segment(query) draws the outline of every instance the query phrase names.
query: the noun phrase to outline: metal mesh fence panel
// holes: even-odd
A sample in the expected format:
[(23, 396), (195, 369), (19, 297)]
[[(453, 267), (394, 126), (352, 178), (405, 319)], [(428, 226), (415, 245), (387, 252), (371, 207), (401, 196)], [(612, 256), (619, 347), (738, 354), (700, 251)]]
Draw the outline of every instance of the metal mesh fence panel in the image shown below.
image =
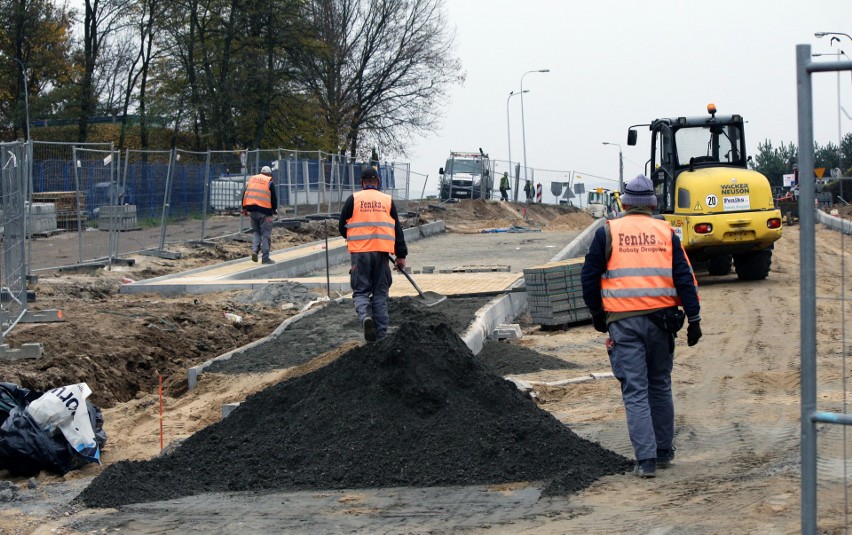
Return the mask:
[(167, 203), (169, 183), (169, 172), (172, 162), (172, 151), (140, 151), (128, 149), (125, 153), (121, 178), (124, 188), (125, 204), (135, 206), (137, 232), (127, 232), (119, 238), (119, 253), (123, 254), (160, 249), (163, 238), (163, 225), (168, 216), (168, 208)]
[[(271, 168), (278, 200), (279, 218), (323, 218), (336, 216), (347, 197), (360, 188), (360, 174), (369, 163), (356, 161), (344, 154), (279, 149), (195, 152), (178, 149), (167, 151), (128, 150), (117, 154), (110, 144), (90, 144), (34, 142), (31, 189), (34, 203), (52, 203), (56, 207), (57, 235), (41, 232), (26, 245), (33, 250), (25, 269), (41, 270), (107, 260), (140, 252), (166, 253), (167, 244), (206, 240), (244, 234), (250, 227), (249, 220), (241, 214), (242, 193), (248, 178), (266, 166)], [(409, 197), (422, 194), (426, 176), (415, 186), (422, 193), (412, 191), (411, 172), (408, 163), (376, 162), (383, 191), (392, 195), (399, 211), (410, 212)]]
[(117, 158), (113, 157), (112, 146), (107, 143), (61, 143), (33, 141), (29, 198), (33, 204), (33, 211), (46, 209), (52, 204), (54, 218), (44, 217), (31, 225), (31, 239), (28, 245), (28, 272), (84, 263), (110, 255), (111, 237), (85, 233), (88, 228), (96, 229), (101, 206), (110, 204), (111, 196), (116, 193), (114, 180)]
[(384, 170), (384, 173), (379, 172), (383, 182), (383, 186), (382, 190), (392, 196), (398, 212), (400, 214), (409, 212), (410, 186), (410, 164), (406, 163), (386, 162), (380, 166), (380, 171)]
[(29, 176), (28, 146), (21, 143), (1, 143), (0, 148), (0, 163), (2, 170), (0, 177), (0, 195), (2, 195), (2, 244), (3, 248), (2, 273), (2, 299), (0, 299), (0, 319), (2, 319), (2, 338), (5, 338), (27, 311), (26, 248), (26, 195)]

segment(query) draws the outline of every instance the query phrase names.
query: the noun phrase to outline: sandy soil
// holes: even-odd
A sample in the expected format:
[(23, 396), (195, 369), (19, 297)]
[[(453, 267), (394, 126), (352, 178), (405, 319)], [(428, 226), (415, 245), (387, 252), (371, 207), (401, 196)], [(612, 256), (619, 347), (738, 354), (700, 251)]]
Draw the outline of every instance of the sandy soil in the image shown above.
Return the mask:
[[(770, 278), (760, 282), (739, 282), (735, 276), (715, 277), (699, 275), (704, 337), (696, 347), (686, 347), (683, 334), (678, 341), (674, 374), (677, 458), (673, 467), (646, 481), (624, 474), (603, 478), (586, 490), (568, 498), (537, 498), (541, 490), (529, 484), (511, 488), (441, 492), (441, 498), (405, 489), (359, 493), (351, 496), (327, 494), (273, 496), (267, 507), (259, 497), (231, 499), (235, 518), (217, 519), (218, 526), (235, 525), (236, 518), (256, 509), (273, 516), (282, 503), (304, 504), (306, 508), (279, 514), (299, 517), (294, 526), (324, 526), (320, 530), (351, 529), (362, 532), (440, 532), (461, 529), (499, 533), (587, 532), (592, 533), (794, 533), (799, 531), (799, 227), (792, 226), (776, 246)], [(622, 455), (631, 455), (617, 382), (606, 379), (560, 387), (537, 386), (534, 392), (540, 404), (580, 435)], [(0, 533), (78, 533), (77, 525), (106, 527), (137, 526), (137, 532), (156, 532), (131, 510), (124, 513), (83, 511), (67, 516), (46, 506), (65, 503), (50, 490), (95, 476), (103, 468), (92, 465), (62, 478), (41, 474), (34, 491), (26, 490), (26, 481), (15, 481), (24, 497), (37, 492), (45, 506), (40, 508), (25, 499), (0, 509)], [(166, 396), (165, 435), (170, 438), (186, 436), (219, 418), (220, 403), (245, 397), (291, 373), (304, 373), (305, 368), (250, 376), (205, 375), (199, 389), (184, 394), (174, 385)], [(159, 451), (159, 417), (154, 378), (129, 391), (131, 399), (106, 407), (104, 414), (110, 441), (104, 454), (107, 461), (148, 458)], [(525, 380), (550, 382), (609, 370), (602, 336), (586, 324), (563, 331), (543, 331), (521, 318), (525, 336), (513, 343), (568, 362), (577, 367), (515, 375)], [(844, 410), (843, 318), (838, 300), (818, 300), (820, 409)], [(821, 429), (819, 447), (819, 529), (826, 533), (843, 533), (848, 521), (844, 518), (843, 433), (837, 426)], [(837, 297), (842, 258), (848, 264), (848, 247), (835, 233), (817, 228), (818, 296)], [(447, 221), (462, 232), (523, 223), (522, 205), (511, 205), (514, 212), (503, 217), (476, 214), (477, 223), (465, 222), (454, 205)], [(218, 317), (227, 297), (204, 297), (210, 323), (233, 329)], [(498, 502), (491, 516), (481, 514), (480, 497), (484, 491), (494, 503), (498, 494), (515, 505)], [(133, 343), (141, 349), (152, 343), (104, 338), (93, 346)], [(93, 324), (104, 301), (88, 297)], [(102, 333), (114, 336), (129, 323), (124, 318)], [(183, 515), (203, 522), (203, 507)], [(86, 341), (73, 339), (74, 326), (62, 339), (81, 344)], [(149, 329), (140, 318), (132, 319), (139, 330)], [(269, 331), (286, 316), (277, 313)], [(420, 219), (435, 218), (440, 210), (430, 211)], [(447, 510), (447, 496), (460, 501)], [(177, 522), (174, 507), (165, 518)], [(110, 295), (110, 306), (124, 296)], [(142, 512), (147, 519), (159, 507)], [(31, 371), (36, 378), (50, 370)], [(322, 365), (312, 360), (306, 367)]]

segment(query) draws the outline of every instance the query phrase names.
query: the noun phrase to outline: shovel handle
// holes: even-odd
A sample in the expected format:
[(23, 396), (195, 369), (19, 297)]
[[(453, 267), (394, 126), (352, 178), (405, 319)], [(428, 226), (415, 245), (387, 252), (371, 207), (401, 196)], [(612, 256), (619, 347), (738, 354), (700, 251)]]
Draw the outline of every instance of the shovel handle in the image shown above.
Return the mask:
[(420, 297), (425, 299), (426, 297), (422, 291), (410, 275), (406, 271), (404, 268), (399, 268), (396, 258), (394, 256), (389, 254), (389, 258), (394, 265), (408, 280), (412, 285), (418, 293)]

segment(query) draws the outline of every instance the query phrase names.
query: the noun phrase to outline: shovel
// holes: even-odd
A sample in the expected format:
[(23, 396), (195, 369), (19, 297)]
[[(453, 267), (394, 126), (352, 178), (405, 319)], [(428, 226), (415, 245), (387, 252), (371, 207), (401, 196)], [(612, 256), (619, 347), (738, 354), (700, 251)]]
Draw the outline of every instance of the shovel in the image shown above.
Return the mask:
[(419, 297), (418, 301), (428, 307), (436, 305), (446, 300), (446, 296), (433, 292), (423, 292), (408, 273), (403, 269), (399, 268), (396, 259), (393, 255), (389, 255), (390, 260), (408, 280), (419, 294)]

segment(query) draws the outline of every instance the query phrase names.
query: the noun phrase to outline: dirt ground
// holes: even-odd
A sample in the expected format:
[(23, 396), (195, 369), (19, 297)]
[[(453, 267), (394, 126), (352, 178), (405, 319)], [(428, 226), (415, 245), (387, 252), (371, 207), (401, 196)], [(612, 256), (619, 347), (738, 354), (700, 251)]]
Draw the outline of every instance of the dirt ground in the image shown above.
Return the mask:
[[(776, 246), (770, 278), (759, 282), (739, 282), (734, 275), (713, 278), (699, 273), (704, 338), (691, 349), (679, 337), (674, 374), (677, 455), (674, 466), (648, 481), (622, 474), (603, 477), (584, 491), (566, 498), (545, 498), (534, 482), (483, 490), (465, 487), (438, 491), (400, 489), (239, 497), (208, 498), (205, 504), (188, 500), (189, 510), (161, 504), (145, 509), (78, 511), (60, 507), (106, 466), (116, 461), (149, 459), (159, 452), (157, 377), (162, 373), (166, 385), (164, 435), (172, 440), (186, 437), (220, 419), (221, 404), (240, 400), (284, 379), (313, 371), (362, 343), (354, 340), (303, 365), (266, 373), (231, 375), (206, 373), (196, 390), (185, 392), (186, 368), (268, 334), (295, 310), (281, 310), (282, 303), (237, 307), (232, 296), (221, 294), (172, 298), (118, 295), (121, 277), (150, 277), (215, 261), (244, 256), (245, 244), (222, 245), (222, 254), (204, 248), (175, 262), (143, 257), (132, 267), (92, 273), (43, 275), (36, 289), (38, 308), (63, 308), (67, 320), (61, 324), (20, 325), (8, 339), (13, 347), (32, 340), (44, 343), (47, 357), (38, 364), (4, 364), (1, 380), (43, 390), (66, 382), (87, 381), (103, 409), (109, 439), (102, 466), (91, 465), (62, 477), (42, 474), (32, 481), (0, 477), (15, 484), (18, 499), (0, 505), (0, 533), (78, 533), (104, 529), (154, 534), (159, 526), (223, 530), (289, 526), (321, 532), (349, 531), (378, 533), (467, 531), (497, 533), (637, 533), (794, 533), (799, 531), (799, 225), (784, 228), (784, 236)], [(621, 455), (632, 457), (617, 382), (606, 379), (563, 386), (536, 385), (536, 402), (579, 435)], [(502, 370), (526, 381), (552, 382), (610, 370), (601, 335), (585, 324), (562, 331), (544, 331), (520, 317), (524, 337), (510, 343), (544, 356), (564, 361), (566, 366), (507, 367)], [(451, 231), (469, 232), (512, 225), (540, 224), (545, 232), (591, 222), (581, 214), (540, 214), (519, 204), (478, 201), (421, 211), (420, 220), (445, 219)], [(846, 377), (841, 307), (836, 298), (818, 301), (820, 410), (844, 410)], [(847, 528), (842, 428), (825, 426), (819, 433), (819, 530), (825, 533), (844, 533)], [(848, 247), (836, 233), (817, 227), (817, 290), (819, 296), (837, 298), (842, 259), (848, 264)], [(231, 324), (221, 314), (229, 310), (245, 316), (244, 324)], [(281, 511), (283, 502), (303, 508)], [(225, 507), (232, 508), (231, 516), (220, 514)], [(263, 513), (249, 520), (251, 511)]]

